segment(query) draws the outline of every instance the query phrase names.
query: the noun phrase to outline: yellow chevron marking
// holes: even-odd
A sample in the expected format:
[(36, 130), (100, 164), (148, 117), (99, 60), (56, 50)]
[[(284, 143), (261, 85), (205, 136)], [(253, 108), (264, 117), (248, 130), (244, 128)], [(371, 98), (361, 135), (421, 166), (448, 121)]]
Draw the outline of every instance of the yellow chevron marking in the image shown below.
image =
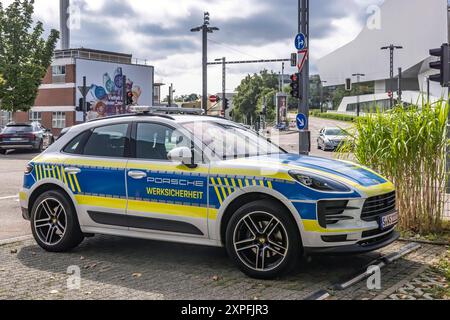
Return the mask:
[(249, 187), (250, 185), (250, 183), (248, 179), (245, 180), (246, 187)]
[(260, 180), (260, 185), (261, 187), (265, 187), (265, 185), (264, 180)]
[(57, 176), (58, 174), (58, 180), (61, 181), (62, 181), (62, 178), (60, 168), (59, 166), (56, 166)]
[(76, 175), (74, 175), (72, 176), (75, 183), (76, 189), (78, 193), (81, 193), (81, 191), (78, 179)]
[(236, 179), (231, 179), (232, 183), (232, 186), (235, 188), (237, 188)]
[(225, 184), (227, 187), (228, 191), (228, 195), (230, 195), (233, 193), (233, 189), (232, 191), (231, 186), (229, 182), (228, 178), (224, 178)]
[(273, 189), (273, 185), (271, 181), (266, 182), (268, 183), (268, 187), (271, 189)]
[(63, 179), (63, 183), (68, 187), (69, 187), (68, 182), (66, 176), (66, 174), (64, 168), (61, 168), (62, 177)]
[(214, 178), (211, 178), (211, 182), (214, 187), (217, 197), (221, 206), (223, 203), (220, 193)]
[(52, 166), (52, 170), (53, 178), (56, 179), (57, 179), (56, 171), (55, 170), (55, 166)]
[(68, 179), (70, 183), (70, 189), (74, 192), (76, 191), (74, 185), (72, 178), (72, 175), (71, 174), (67, 174)]
[(221, 178), (217, 178), (218, 180), (219, 185), (222, 186), (221, 189), (223, 196), (223, 201), (224, 199), (224, 202), (227, 197), (228, 196), (223, 185)]
[(38, 181), (40, 180), (39, 171), (39, 165), (35, 165), (35, 172), (36, 180)]
[(241, 179), (239, 179), (238, 182), (240, 188), (243, 189), (244, 187), (243, 183)]

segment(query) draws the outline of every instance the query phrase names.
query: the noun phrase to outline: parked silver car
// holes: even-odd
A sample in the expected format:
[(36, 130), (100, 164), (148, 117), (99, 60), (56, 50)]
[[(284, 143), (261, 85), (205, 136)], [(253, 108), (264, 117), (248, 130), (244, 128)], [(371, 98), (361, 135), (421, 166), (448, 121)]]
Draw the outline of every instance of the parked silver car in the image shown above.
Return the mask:
[(346, 141), (349, 137), (348, 133), (344, 130), (340, 128), (327, 127), (322, 129), (319, 134), (317, 142), (318, 149), (326, 151), (334, 151)]

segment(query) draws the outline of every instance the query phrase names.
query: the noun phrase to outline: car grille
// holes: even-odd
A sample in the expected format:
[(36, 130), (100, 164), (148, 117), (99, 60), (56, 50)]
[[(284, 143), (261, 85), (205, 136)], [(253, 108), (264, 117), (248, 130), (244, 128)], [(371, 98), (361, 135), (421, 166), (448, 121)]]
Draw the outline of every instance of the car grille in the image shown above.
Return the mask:
[(394, 211), (396, 208), (396, 192), (392, 192), (387, 194), (370, 198), (366, 201), (362, 211), (362, 217), (361, 215), (362, 220), (367, 221), (373, 221), (384, 215)]
[(353, 218), (342, 214), (348, 209), (348, 202), (350, 201), (344, 200), (339, 200), (337, 201), (319, 201), (318, 206), (318, 215), (319, 225), (324, 228), (327, 228), (328, 225), (332, 225), (344, 220), (352, 220)]

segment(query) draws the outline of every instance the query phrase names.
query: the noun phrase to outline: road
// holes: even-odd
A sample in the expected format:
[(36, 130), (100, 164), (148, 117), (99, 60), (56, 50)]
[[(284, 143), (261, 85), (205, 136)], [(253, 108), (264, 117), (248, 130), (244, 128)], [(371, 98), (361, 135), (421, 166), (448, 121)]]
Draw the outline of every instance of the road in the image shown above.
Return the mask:
[(21, 187), (23, 179), (23, 173), (28, 162), (36, 156), (36, 154), (25, 152), (14, 152), (7, 155), (0, 155), (0, 223), (0, 240), (14, 238), (24, 236), (31, 233), (29, 223), (22, 219), (18, 196), (18, 193)]

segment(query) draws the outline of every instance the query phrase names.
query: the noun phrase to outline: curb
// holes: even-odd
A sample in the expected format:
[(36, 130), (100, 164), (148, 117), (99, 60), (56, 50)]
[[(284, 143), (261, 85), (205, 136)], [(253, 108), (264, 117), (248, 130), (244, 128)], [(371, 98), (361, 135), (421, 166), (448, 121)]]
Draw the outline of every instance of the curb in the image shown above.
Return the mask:
[(12, 244), (29, 240), (33, 239), (33, 237), (32, 235), (29, 235), (25, 236), (13, 238), (2, 240), (0, 240), (0, 247), (3, 246)]
[(437, 241), (435, 242), (427, 240), (410, 239), (406, 238), (401, 238), (397, 241), (404, 242), (412, 243), (411, 242), (422, 244), (434, 245), (439, 246), (450, 246), (450, 242), (443, 242)]

